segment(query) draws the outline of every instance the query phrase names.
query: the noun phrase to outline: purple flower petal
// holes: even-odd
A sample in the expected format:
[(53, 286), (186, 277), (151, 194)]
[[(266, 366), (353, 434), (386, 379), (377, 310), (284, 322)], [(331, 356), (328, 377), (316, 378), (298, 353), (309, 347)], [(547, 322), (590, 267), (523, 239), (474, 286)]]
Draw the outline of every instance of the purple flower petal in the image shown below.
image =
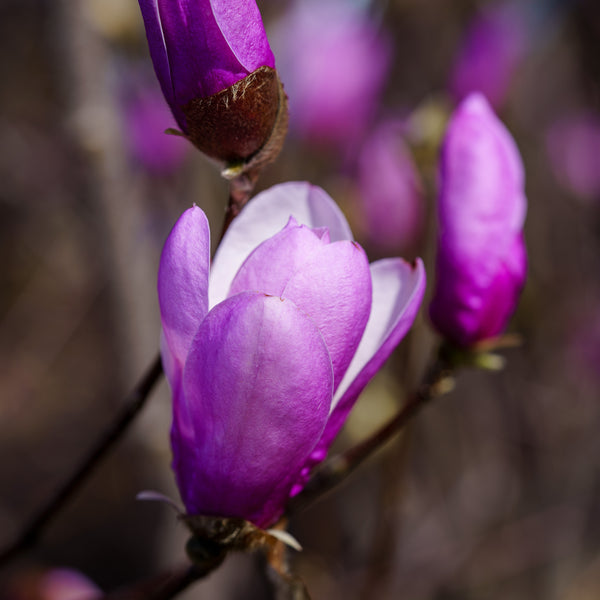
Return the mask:
[(167, 49), (162, 27), (161, 18), (159, 10), (159, 0), (139, 0), (140, 7), (146, 31), (151, 58), (163, 93), (169, 105), (173, 107), (175, 99)]
[(284, 290), (290, 279), (309, 259), (320, 251), (326, 243), (308, 227), (298, 225), (292, 216), (287, 225), (277, 234), (263, 242), (252, 251), (238, 271), (231, 285), (229, 296), (245, 291), (258, 291), (271, 295), (282, 296)]
[(521, 4), (514, 2), (497, 2), (487, 4), (470, 23), (451, 71), (449, 85), (450, 91), (458, 101), (476, 91), (482, 92), (494, 107), (499, 108), (503, 103), (507, 95), (515, 73), (526, 54), (532, 36), (525, 3)]
[(345, 154), (354, 148), (369, 126), (377, 109), (391, 63), (391, 40), (369, 16), (365, 2), (359, 7), (358, 3), (345, 0), (301, 0), (292, 3), (273, 29), (273, 42), (278, 60), (278, 68), (290, 99), (290, 124), (292, 132), (317, 143), (332, 146)]
[(333, 382), (331, 362), (323, 339), (314, 323), (290, 301), (257, 293), (243, 293), (227, 299), (212, 310), (201, 325), (195, 338), (184, 371), (183, 395), (176, 398), (174, 409), (178, 426), (177, 435), (173, 435), (174, 465), (183, 501), (189, 513), (236, 516), (250, 520), (259, 526), (266, 526), (279, 516), (295, 477), (321, 435), (329, 411)]
[(332, 440), (343, 423), (356, 399), (373, 376), (381, 367), (411, 327), (422, 302), (426, 284), (425, 268), (420, 258), (413, 265), (399, 258), (378, 260), (370, 265), (373, 289), (372, 308), (366, 328), (357, 351), (333, 400), (332, 413), (323, 436), (325, 440)]
[(368, 319), (371, 307), (371, 276), (367, 258), (362, 248), (354, 242), (344, 241), (329, 244), (306, 227), (297, 225), (292, 220), (281, 232), (263, 243), (250, 255), (238, 272), (230, 290), (231, 295), (247, 290), (256, 290), (290, 299), (313, 320), (321, 332), (329, 350), (334, 370), (335, 389), (338, 386), (358, 346)]
[(332, 411), (321, 439), (305, 465), (303, 472), (292, 493), (292, 496), (301, 490), (313, 466), (323, 460), (331, 443), (343, 425), (356, 400), (367, 384), (388, 358), (409, 330), (413, 323), (422, 301), (425, 289), (426, 279), (423, 263), (418, 258), (413, 266), (401, 259), (392, 258), (378, 261), (370, 265), (373, 284), (373, 299), (370, 317), (358, 349), (334, 398)]
[(262, 66), (274, 67), (274, 58), (267, 40), (259, 11), (254, 0), (196, 0), (192, 2), (181, 0), (139, 0), (152, 59), (164, 94), (178, 123), (183, 130), (187, 129), (182, 107), (195, 98), (209, 97), (227, 88)]
[(379, 125), (362, 144), (358, 163), (359, 209), (364, 221), (365, 232), (370, 245), (388, 253), (401, 248), (409, 248), (422, 235), (425, 205), (421, 180), (408, 147), (402, 137), (402, 123), (398, 120), (388, 119)]
[(290, 182), (280, 184), (260, 193), (250, 201), (230, 226), (213, 260), (209, 296), (209, 302), (211, 307), (226, 298), (232, 282), (238, 270), (251, 252), (261, 243), (277, 233), (288, 223), (289, 218), (292, 214), (297, 222), (313, 229), (327, 227), (331, 241), (347, 239), (352, 240), (352, 233), (344, 216), (334, 201), (320, 188), (305, 182)]
[[(208, 279), (210, 252), (210, 235), (208, 221), (203, 211), (195, 206), (184, 212), (173, 228), (166, 241), (161, 257), (158, 276), (158, 293), (164, 341), (162, 348), (164, 362), (169, 365), (177, 364), (182, 368), (197, 329), (208, 311)], [(167, 352), (172, 356), (164, 357)]]

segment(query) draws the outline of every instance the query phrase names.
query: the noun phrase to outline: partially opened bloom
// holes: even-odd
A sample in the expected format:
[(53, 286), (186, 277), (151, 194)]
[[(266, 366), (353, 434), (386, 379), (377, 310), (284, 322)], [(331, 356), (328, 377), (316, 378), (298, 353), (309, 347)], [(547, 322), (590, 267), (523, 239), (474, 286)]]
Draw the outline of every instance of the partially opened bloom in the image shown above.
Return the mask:
[(147, 35), (151, 57), (165, 97), (182, 132), (199, 148), (209, 156), (226, 163), (247, 159), (260, 150), (271, 137), (278, 118), (285, 109), (285, 99), (275, 71), (275, 61), (267, 39), (259, 10), (254, 0), (139, 0)]
[(231, 225), (218, 250), (209, 273), (209, 231), (206, 217), (198, 206), (187, 210), (178, 221), (164, 245), (159, 272), (158, 289), (163, 329), (162, 352), (164, 366), (173, 394), (174, 417), (172, 431), (173, 467), (187, 513), (244, 518), (263, 528), (279, 517), (290, 495), (302, 488), (311, 467), (322, 459), (361, 391), (410, 328), (424, 293), (425, 277), (421, 261), (411, 265), (400, 259), (387, 259), (369, 265), (363, 249), (356, 243), (340, 210), (323, 191), (303, 182), (278, 185), (254, 198)]
[(526, 275), (526, 255), (522, 231), (526, 210), (523, 165), (515, 142), (482, 95), (474, 94), (466, 98), (452, 116), (443, 142), (440, 167), (440, 188), (438, 204), (439, 227), (435, 294), (430, 307), (430, 316), (437, 329), (448, 339), (461, 346), (469, 346), (502, 333), (516, 306)]

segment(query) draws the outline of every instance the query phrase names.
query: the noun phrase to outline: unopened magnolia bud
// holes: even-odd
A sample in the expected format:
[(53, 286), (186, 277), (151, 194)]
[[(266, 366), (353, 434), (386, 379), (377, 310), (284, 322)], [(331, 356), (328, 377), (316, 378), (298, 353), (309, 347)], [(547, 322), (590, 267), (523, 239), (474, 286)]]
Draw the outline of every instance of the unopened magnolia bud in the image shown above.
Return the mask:
[(254, 0), (139, 0), (153, 64), (163, 92), (182, 133), (207, 155), (225, 167), (225, 177), (231, 168), (234, 172), (233, 178), (272, 161), (279, 151), (287, 126), (286, 98), (275, 70), (275, 61), (266, 36), (260, 13)]
[(196, 97), (183, 107), (183, 111), (187, 125), (186, 135), (194, 145), (211, 158), (224, 165), (226, 178), (228, 168), (235, 177), (248, 168), (253, 168), (267, 164), (275, 159), (281, 148), (287, 128), (287, 100), (275, 69), (263, 66), (252, 73), (221, 92), (206, 98)]
[(496, 116), (482, 94), (472, 94), (465, 99), (452, 116), (443, 142), (440, 169), (440, 190), (438, 204), (439, 221), (436, 288), (430, 308), (430, 316), (437, 329), (448, 340), (461, 347), (470, 347), (501, 334), (515, 309), (526, 277), (526, 253), (523, 236), (523, 226), (526, 210), (523, 163), (515, 143), (508, 131)]

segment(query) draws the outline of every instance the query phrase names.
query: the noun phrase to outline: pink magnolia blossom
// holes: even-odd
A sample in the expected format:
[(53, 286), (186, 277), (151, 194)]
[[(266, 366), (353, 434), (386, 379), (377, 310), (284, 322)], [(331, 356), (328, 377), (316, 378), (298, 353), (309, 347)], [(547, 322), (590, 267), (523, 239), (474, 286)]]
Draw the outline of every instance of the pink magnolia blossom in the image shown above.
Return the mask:
[(424, 203), (422, 186), (420, 177), (409, 150), (402, 137), (402, 125), (400, 121), (389, 120), (381, 123), (361, 146), (358, 164), (358, 187), (361, 213), (364, 217), (367, 238), (372, 245), (382, 250), (406, 249), (412, 246), (422, 233), (424, 217)]
[(277, 52), (278, 69), (289, 98), (291, 131), (300, 137), (319, 143), (347, 149), (347, 144), (356, 144), (374, 116), (390, 66), (390, 43), (369, 19), (363, 10), (344, 0), (301, 0), (293, 3), (284, 16), (274, 27), (272, 39)]
[(515, 73), (527, 50), (528, 28), (525, 9), (519, 4), (512, 2), (499, 2), (485, 5), (468, 26), (451, 72), (449, 86), (451, 92), (459, 102), (470, 93), (478, 91), (484, 94), (492, 106), (499, 108), (505, 100)]
[(159, 269), (158, 290), (163, 329), (162, 344), (163, 364), (173, 393), (172, 462), (183, 503), (190, 514), (241, 517), (264, 528), (281, 516), (289, 496), (302, 488), (312, 466), (322, 460), (361, 391), (411, 327), (424, 293), (425, 275), (421, 261), (411, 265), (400, 259), (388, 259), (369, 264), (363, 249), (356, 243), (341, 212), (325, 192), (304, 182), (278, 185), (256, 196), (233, 222), (209, 268), (209, 226), (203, 211), (198, 206), (187, 210), (177, 222), (165, 244)]
[(469, 346), (502, 333), (516, 306), (526, 275), (526, 254), (522, 232), (526, 209), (523, 165), (515, 142), (482, 95), (473, 93), (463, 101), (452, 116), (444, 138), (440, 166), (440, 187), (438, 204), (439, 226), (435, 293), (430, 308), (430, 316), (437, 329), (448, 339), (461, 346)]

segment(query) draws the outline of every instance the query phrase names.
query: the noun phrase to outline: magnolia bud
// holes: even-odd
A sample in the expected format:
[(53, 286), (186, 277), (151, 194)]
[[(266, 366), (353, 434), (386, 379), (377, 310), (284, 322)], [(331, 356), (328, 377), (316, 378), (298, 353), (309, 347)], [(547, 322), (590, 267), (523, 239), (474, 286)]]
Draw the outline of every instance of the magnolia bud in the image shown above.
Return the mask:
[(205, 154), (226, 167), (225, 175), (233, 177), (272, 161), (278, 155), (287, 127), (287, 109), (286, 98), (274, 67), (274, 58), (266, 36), (259, 11), (254, 0), (196, 0), (192, 2), (180, 0), (139, 0), (153, 63), (165, 97), (183, 134)]

